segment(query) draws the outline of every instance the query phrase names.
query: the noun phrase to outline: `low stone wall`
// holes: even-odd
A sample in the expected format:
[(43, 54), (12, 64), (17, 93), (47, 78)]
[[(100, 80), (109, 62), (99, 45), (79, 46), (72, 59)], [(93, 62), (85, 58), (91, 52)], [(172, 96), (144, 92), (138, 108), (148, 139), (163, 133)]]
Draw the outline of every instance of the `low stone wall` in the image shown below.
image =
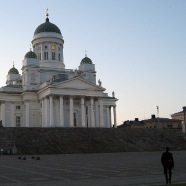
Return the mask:
[(108, 129), (100, 128), (0, 128), (0, 148), (6, 149), (10, 149), (15, 145), (17, 149), (17, 154), (50, 154), (73, 153), (91, 153), (114, 152), (137, 151), (162, 151), (167, 145), (173, 150), (186, 150), (186, 141), (184, 140), (184, 136), (181, 130), (175, 129), (134, 129), (112, 128)]

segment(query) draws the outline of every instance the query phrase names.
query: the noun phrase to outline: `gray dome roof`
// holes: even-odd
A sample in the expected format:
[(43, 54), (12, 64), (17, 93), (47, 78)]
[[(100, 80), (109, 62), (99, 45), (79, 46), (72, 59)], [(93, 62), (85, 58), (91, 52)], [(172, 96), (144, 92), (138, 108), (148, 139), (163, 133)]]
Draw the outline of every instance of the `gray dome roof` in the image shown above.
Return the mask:
[(19, 74), (19, 72), (14, 66), (9, 70), (8, 74)]
[(37, 55), (32, 51), (30, 51), (26, 53), (25, 58), (33, 58), (37, 59)]
[(92, 60), (86, 56), (86, 57), (81, 60), (81, 64), (92, 64)]
[(42, 32), (53, 32), (61, 34), (61, 32), (59, 28), (54, 24), (49, 22), (49, 18), (47, 16), (46, 21), (46, 22), (38, 26), (35, 31), (34, 34), (35, 35)]

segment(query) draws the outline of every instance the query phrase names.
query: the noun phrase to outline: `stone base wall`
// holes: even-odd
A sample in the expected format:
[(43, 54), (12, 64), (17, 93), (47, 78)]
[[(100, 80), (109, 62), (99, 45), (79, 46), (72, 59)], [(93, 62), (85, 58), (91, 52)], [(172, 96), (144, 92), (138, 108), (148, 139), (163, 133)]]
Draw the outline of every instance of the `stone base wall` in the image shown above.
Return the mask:
[(51, 154), (74, 153), (105, 153), (114, 152), (137, 151), (162, 151), (167, 146), (169, 146), (171, 150), (186, 150), (186, 143), (184, 135), (180, 129), (134, 129), (112, 128), (108, 129), (100, 128), (0, 128), (0, 149), (9, 150), (15, 145), (17, 149), (17, 154)]

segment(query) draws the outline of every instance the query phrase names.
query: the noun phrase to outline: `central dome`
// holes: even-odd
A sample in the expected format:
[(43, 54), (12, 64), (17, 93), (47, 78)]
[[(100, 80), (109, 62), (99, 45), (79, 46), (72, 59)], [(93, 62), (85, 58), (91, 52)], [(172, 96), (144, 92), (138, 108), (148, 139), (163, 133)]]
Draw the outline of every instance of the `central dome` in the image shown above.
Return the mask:
[(61, 32), (59, 28), (54, 24), (49, 22), (49, 18), (47, 16), (46, 21), (46, 22), (38, 26), (35, 31), (34, 34), (35, 35), (42, 32), (54, 32), (60, 34), (61, 34)]

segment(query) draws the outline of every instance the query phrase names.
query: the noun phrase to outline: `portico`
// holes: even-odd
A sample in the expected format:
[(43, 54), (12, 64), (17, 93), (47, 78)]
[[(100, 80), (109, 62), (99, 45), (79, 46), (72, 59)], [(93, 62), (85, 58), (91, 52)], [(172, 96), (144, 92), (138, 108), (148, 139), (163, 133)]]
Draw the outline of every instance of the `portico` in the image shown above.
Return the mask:
[[(98, 97), (86, 96), (82, 96), (54, 95), (50, 95), (46, 97), (41, 99), (42, 107), (42, 126), (45, 127), (89, 127), (87, 128), (96, 127), (110, 128), (112, 127), (111, 120), (111, 109), (112, 107), (114, 111), (115, 106), (112, 105), (103, 107), (103, 98)], [(115, 112), (113, 112), (113, 118), (116, 118)], [(47, 120), (49, 125), (45, 125), (45, 124)], [(106, 118), (105, 123), (103, 117), (105, 117)], [(116, 126), (116, 123), (113, 125)], [(48, 104), (44, 103), (49, 103), (49, 106)]]

